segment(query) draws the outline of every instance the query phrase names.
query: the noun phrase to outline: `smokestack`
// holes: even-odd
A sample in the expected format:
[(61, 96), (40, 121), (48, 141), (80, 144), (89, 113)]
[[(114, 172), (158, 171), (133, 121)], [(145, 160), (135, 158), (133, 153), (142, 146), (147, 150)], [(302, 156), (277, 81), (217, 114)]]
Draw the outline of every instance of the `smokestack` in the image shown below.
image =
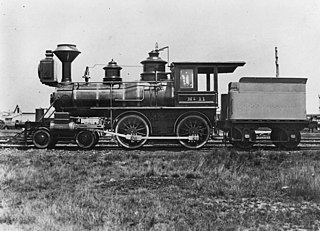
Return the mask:
[(61, 82), (64, 83), (72, 82), (71, 75), (71, 64), (74, 59), (81, 53), (76, 47), (76, 45), (70, 44), (59, 44), (56, 49), (53, 53), (59, 58), (62, 63), (62, 78)]

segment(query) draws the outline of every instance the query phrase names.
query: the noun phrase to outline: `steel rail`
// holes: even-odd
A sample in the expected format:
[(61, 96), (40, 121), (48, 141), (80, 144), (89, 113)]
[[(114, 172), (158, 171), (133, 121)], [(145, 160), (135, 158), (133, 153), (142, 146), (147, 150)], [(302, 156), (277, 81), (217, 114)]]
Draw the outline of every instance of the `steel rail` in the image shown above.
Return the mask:
[[(109, 147), (113, 147), (117, 148), (118, 146), (114, 136), (117, 135), (127, 139), (149, 139), (151, 144), (147, 144), (142, 147), (142, 149), (147, 148), (154, 148), (152, 147), (165, 148), (169, 146), (175, 148), (186, 149), (179, 144), (166, 144), (153, 142), (153, 140), (176, 140), (180, 139), (189, 140), (193, 140), (196, 138), (192, 136), (188, 137), (143, 137), (141, 136), (139, 137), (108, 132), (108, 135), (104, 137), (100, 137), (99, 142), (96, 147), (98, 148)], [(33, 146), (31, 139), (27, 140), (27, 146), (22, 138), (14, 140), (15, 135), (21, 133), (21, 130), (18, 132), (8, 130), (4, 131), (0, 131), (0, 148), (25, 148), (32, 148)], [(303, 133), (300, 143), (296, 150), (320, 150), (320, 133)], [(207, 144), (201, 149), (219, 148), (223, 147), (232, 148), (233, 146), (228, 142), (224, 141), (223, 137), (219, 136), (209, 140)], [(272, 141), (265, 139), (261, 139), (259, 138), (257, 143), (253, 146), (252, 150), (259, 149), (259, 148), (263, 149), (268, 148), (266, 149), (278, 150), (272, 143)], [(56, 148), (70, 147), (74, 146), (76, 149), (77, 147), (75, 142), (59, 141)]]

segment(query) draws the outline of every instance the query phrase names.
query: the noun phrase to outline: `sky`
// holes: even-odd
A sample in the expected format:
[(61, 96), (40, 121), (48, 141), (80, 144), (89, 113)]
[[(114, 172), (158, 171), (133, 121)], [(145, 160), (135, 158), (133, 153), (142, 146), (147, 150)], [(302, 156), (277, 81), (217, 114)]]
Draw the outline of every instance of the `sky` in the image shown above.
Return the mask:
[[(49, 96), (55, 89), (41, 84), (38, 77), (37, 68), (47, 49), (54, 50), (58, 44), (65, 43), (75, 44), (81, 53), (72, 64), (72, 81), (83, 81), (82, 77), (86, 66), (92, 67), (96, 64), (107, 64), (112, 58), (122, 67), (122, 78), (126, 81), (139, 79), (143, 67), (124, 67), (128, 66), (139, 66), (141, 61), (148, 57), (148, 52), (154, 49), (157, 42), (160, 47), (169, 46), (170, 62), (191, 61), (213, 62), (218, 61), (245, 61), (246, 65), (237, 69), (234, 73), (220, 76), (219, 83), (219, 93), (227, 93), (227, 83), (239, 80), (242, 76), (267, 77), (275, 77), (275, 47), (278, 47), (279, 67), (280, 77), (307, 77), (307, 114), (319, 113), (320, 75), (320, 0), (267, 0), (154, 0), (90, 0), (0, 0), (0, 111), (13, 110), (18, 104), (23, 112), (33, 112), (36, 107), (49, 108)], [(104, 75), (103, 66), (98, 65), (90, 71), (91, 81), (101, 81)], [(168, 55), (164, 51), (160, 56), (166, 60)], [(61, 65), (58, 70), (61, 76)]]

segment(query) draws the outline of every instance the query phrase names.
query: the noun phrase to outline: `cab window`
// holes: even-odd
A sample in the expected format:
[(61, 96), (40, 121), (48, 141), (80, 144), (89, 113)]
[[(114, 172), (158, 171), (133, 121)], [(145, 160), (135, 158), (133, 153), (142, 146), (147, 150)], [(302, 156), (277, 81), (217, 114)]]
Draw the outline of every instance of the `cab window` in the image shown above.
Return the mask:
[(189, 89), (189, 88), (193, 88), (194, 86), (194, 70), (192, 69), (181, 69), (180, 72), (180, 88)]
[(198, 73), (197, 77), (197, 81), (198, 91), (214, 91), (214, 77), (212, 73)]

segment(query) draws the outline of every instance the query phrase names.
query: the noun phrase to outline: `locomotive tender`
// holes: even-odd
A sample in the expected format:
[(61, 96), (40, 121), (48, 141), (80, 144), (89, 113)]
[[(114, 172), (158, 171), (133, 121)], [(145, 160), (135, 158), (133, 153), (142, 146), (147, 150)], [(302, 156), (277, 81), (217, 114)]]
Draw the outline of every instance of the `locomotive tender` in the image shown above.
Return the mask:
[(270, 137), (275, 146), (282, 148), (296, 148), (300, 142), (301, 138), (300, 131), (308, 126), (309, 122), (306, 118), (306, 78), (270, 78), (266, 77), (252, 78), (245, 77), (236, 82), (229, 83), (229, 89), (228, 94), (221, 94), (221, 117), (217, 126), (228, 133), (230, 142), (235, 146), (242, 148), (249, 148), (256, 142), (256, 135), (255, 131), (261, 127), (268, 128), (272, 131)]
[[(121, 146), (130, 149), (140, 148), (149, 140), (177, 140), (185, 147), (192, 149), (202, 148), (212, 136), (213, 128), (221, 129), (227, 133), (231, 143), (240, 147), (250, 147), (255, 141), (255, 130), (261, 126), (271, 127), (272, 131), (271, 139), (277, 145), (284, 147), (295, 147), (300, 141), (300, 132), (307, 124), (305, 116), (305, 95), (299, 105), (290, 105), (291, 112), (281, 114), (280, 118), (266, 118), (254, 117), (253, 121), (250, 114), (246, 114), (236, 105), (241, 104), (250, 98), (250, 89), (245, 97), (240, 93), (236, 98), (234, 90), (238, 84), (229, 84), (229, 95), (222, 95), (222, 105), (221, 120), (217, 120), (218, 96), (218, 73), (233, 73), (237, 67), (244, 66), (246, 62), (173, 62), (170, 66), (170, 72), (166, 72), (166, 66), (167, 62), (159, 57), (159, 52), (169, 47), (151, 50), (147, 58), (141, 62), (143, 69), (140, 77), (140, 81), (124, 82), (121, 77), (121, 68), (113, 59), (103, 68), (105, 72), (102, 82), (89, 82), (89, 67), (85, 70), (84, 82), (73, 82), (71, 76), (71, 63), (81, 52), (72, 44), (60, 44), (53, 52), (47, 49), (45, 59), (40, 61), (38, 72), (40, 81), (44, 84), (55, 88), (55, 92), (51, 95), (51, 107), (55, 107), (54, 118), (47, 118), (43, 110), (38, 110), (36, 122), (30, 122), (25, 125), (26, 137), (30, 137), (37, 148), (47, 148), (52, 147), (60, 140), (74, 140), (79, 147), (86, 149), (94, 147), (99, 142), (99, 137), (105, 135), (114, 136)], [(306, 79), (292, 79), (277, 80), (281, 85), (292, 84), (289, 88), (279, 86), (278, 91), (285, 89), (298, 99), (305, 89)], [(267, 83), (269, 88), (274, 89), (268, 81), (246, 78), (238, 83), (242, 93), (242, 88), (246, 88), (246, 84), (253, 84), (251, 93), (256, 97), (255, 87), (262, 90)], [(56, 75), (54, 55), (58, 57), (62, 63), (62, 80), (58, 81)], [(286, 115), (299, 111), (303, 111), (298, 118), (286, 118)], [(86, 118), (99, 118), (99, 123), (95, 124), (84, 122)], [(287, 101), (290, 96), (282, 98)], [(295, 111), (294, 106), (301, 107)], [(282, 126), (283, 121), (287, 126)], [(244, 111), (250, 111), (244, 107)], [(292, 88), (294, 84), (298, 85)]]

